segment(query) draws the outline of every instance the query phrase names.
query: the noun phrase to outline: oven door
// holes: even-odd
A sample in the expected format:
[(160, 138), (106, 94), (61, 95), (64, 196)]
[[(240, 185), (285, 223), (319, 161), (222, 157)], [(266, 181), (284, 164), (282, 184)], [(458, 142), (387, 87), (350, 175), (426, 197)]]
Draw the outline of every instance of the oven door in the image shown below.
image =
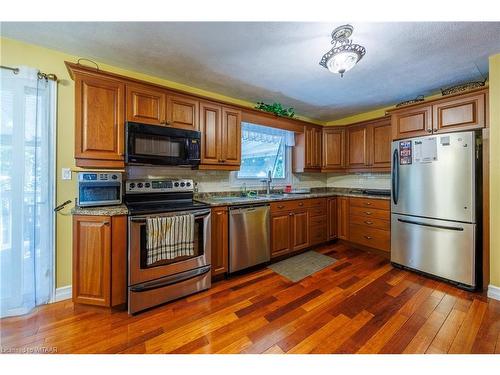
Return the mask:
[(196, 131), (191, 131), (152, 125), (147, 125), (127, 122), (126, 160), (127, 164), (139, 165), (143, 164), (148, 165), (185, 165), (189, 166), (198, 165), (200, 161), (200, 133)]
[(146, 240), (147, 236), (146, 221), (147, 215), (133, 216), (129, 217), (129, 287), (135, 286), (137, 290), (158, 287), (162, 285), (155, 285), (155, 280), (161, 282), (160, 278), (170, 283), (174, 282), (177, 275), (195, 276), (196, 270), (203, 270), (210, 269), (211, 242), (210, 209), (176, 212), (157, 214), (153, 216), (170, 216), (186, 214), (193, 214), (195, 219), (194, 238), (194, 256), (180, 256), (173, 259), (160, 261), (147, 266), (147, 257)]

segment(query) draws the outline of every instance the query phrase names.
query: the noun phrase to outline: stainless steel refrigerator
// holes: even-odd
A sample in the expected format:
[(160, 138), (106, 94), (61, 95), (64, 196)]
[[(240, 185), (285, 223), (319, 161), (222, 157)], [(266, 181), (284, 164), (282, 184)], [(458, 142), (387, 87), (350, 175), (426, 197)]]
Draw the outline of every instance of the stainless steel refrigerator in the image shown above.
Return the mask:
[(391, 260), (393, 264), (402, 266), (450, 281), (465, 289), (476, 289), (480, 287), (481, 237), (481, 197), (482, 193), (481, 182), (482, 178), (481, 155), (481, 131), (471, 131), (399, 140), (392, 143), (391, 247)]

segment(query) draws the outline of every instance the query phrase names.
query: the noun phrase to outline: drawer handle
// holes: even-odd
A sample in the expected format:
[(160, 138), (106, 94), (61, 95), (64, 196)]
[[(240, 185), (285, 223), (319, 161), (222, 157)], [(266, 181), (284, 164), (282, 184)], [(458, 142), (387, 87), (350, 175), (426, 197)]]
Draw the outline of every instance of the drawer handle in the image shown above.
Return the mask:
[(370, 236), (365, 235), (364, 238), (369, 239), (367, 240), (371, 240), (373, 238)]
[(363, 212), (367, 215), (372, 215), (372, 212), (368, 211)]
[(371, 221), (364, 221), (364, 223), (368, 225), (372, 225), (374, 223)]

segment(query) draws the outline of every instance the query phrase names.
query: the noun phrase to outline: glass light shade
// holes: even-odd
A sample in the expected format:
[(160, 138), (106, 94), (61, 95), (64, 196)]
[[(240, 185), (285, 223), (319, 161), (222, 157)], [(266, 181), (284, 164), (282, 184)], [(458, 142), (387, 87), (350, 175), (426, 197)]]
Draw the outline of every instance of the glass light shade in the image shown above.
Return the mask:
[(357, 53), (349, 51), (343, 51), (336, 54), (329, 59), (326, 63), (328, 70), (334, 73), (338, 73), (342, 75), (347, 71), (348, 71), (354, 67), (358, 61), (360, 57)]

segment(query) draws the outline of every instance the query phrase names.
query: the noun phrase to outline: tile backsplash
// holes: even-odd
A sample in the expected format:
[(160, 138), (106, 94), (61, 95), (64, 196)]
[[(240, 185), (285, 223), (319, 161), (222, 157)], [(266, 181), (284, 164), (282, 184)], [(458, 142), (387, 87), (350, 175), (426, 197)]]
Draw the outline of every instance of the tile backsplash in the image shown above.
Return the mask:
[[(127, 179), (156, 178), (171, 178), (175, 179), (184, 178), (188, 178), (194, 180), (197, 184), (199, 193), (222, 191), (239, 191), (241, 184), (235, 181), (233, 174), (237, 172), (219, 171), (195, 170), (180, 168), (156, 167), (136, 167), (132, 166), (127, 168)], [(314, 173), (303, 173), (299, 174), (292, 174), (291, 184), (295, 188), (339, 187), (344, 188), (359, 188), (390, 189), (390, 174), (367, 174), (363, 173), (342, 175), (336, 174)], [(264, 188), (264, 183), (258, 182), (253, 186), (247, 183), (247, 188)], [(272, 184), (273, 187), (278, 185)]]

